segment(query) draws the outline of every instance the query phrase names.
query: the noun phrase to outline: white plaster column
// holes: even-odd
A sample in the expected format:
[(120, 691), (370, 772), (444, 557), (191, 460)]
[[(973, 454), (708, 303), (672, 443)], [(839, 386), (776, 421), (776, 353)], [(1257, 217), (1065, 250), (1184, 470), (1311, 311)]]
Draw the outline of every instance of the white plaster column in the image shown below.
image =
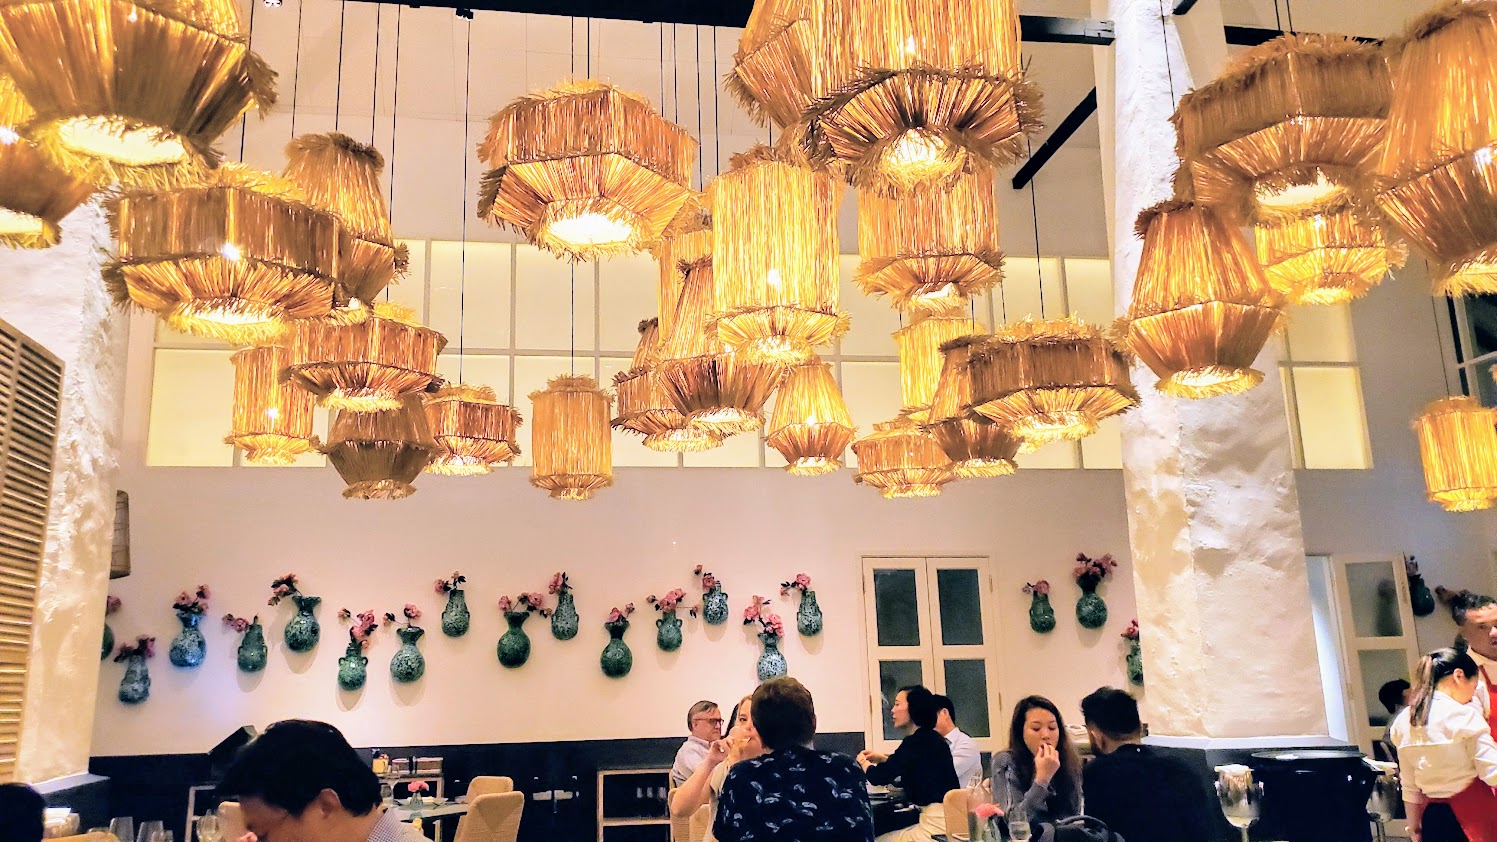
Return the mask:
[(17, 778), (36, 783), (88, 770), (111, 551), (121, 431), (128, 317), (112, 306), (99, 274), (109, 243), (108, 229), (98, 205), (84, 205), (63, 221), (63, 242), (49, 250), (0, 250), (0, 317), (57, 355), (65, 366), (55, 466), (45, 554), (35, 616), (36, 627), (28, 672)]
[[(1147, 686), (1148, 721), (1154, 736), (1224, 739), (1325, 735), (1327, 727), (1316, 651), (1299, 508), (1276, 351), (1270, 347), (1255, 364), (1267, 377), (1261, 385), (1243, 394), (1200, 401), (1175, 400), (1154, 390), (1155, 375), (1140, 364), (1133, 373), (1144, 403), (1123, 422), (1123, 472)], [(1183, 54), (1197, 57), (1195, 76), (1208, 80), (1220, 68), (1226, 49), (1218, 0), (1200, 0), (1189, 14), (1189, 22), (1162, 17), (1160, 0), (1099, 0), (1095, 11), (1113, 20), (1117, 34), (1110, 61), (1097, 61), (1103, 162), (1108, 178), (1115, 292), (1120, 313), (1128, 306), (1142, 246), (1132, 227), (1139, 210), (1171, 197), (1171, 180), (1177, 165), (1171, 115), (1176, 98), (1190, 88), (1192, 75)]]

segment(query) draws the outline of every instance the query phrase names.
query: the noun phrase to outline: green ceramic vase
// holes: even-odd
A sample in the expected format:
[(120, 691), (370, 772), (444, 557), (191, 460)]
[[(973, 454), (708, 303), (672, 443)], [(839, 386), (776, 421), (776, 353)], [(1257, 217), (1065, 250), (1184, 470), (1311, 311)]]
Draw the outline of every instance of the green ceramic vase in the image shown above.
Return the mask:
[(570, 591), (564, 590), (558, 595), (558, 606), (550, 617), (551, 632), (554, 638), (563, 641), (573, 639), (579, 631), (579, 617), (574, 604), (574, 598)]
[(114, 632), (108, 622), (104, 624), (102, 641), (101, 660), (108, 658), (114, 648), (116, 638)]
[(303, 653), (308, 652), (315, 648), (320, 638), (320, 625), (313, 612), (321, 601), (320, 597), (293, 594), (291, 597), (297, 608), (297, 612), (288, 623), (284, 632), (284, 640), (287, 648), (294, 652)]
[(1415, 617), (1423, 617), (1428, 616), (1436, 611), (1436, 599), (1421, 574), (1411, 574), (1408, 578), (1410, 593), (1411, 610)]
[(445, 636), (457, 638), (464, 635), (470, 630), (470, 612), (466, 603), (464, 591), (460, 589), (453, 589), (447, 593), (447, 603), (441, 617), (441, 628)]
[[(366, 684), (368, 658), (363, 652), (363, 648), (359, 642), (351, 639), (342, 657), (338, 659), (337, 681), (340, 688), (346, 691), (355, 691), (360, 689)], [(394, 665), (392, 661), (392, 674), (394, 669)]]
[(1054, 630), (1056, 626), (1056, 616), (1053, 608), (1050, 603), (1048, 595), (1036, 592), (1032, 594), (1032, 601), (1029, 611), (1029, 620), (1032, 630), (1038, 633), (1047, 633)]
[(127, 704), (139, 704), (147, 700), (150, 694), (151, 682), (146, 659), (143, 654), (135, 654), (127, 657), (125, 673), (121, 681), (118, 692), (118, 697), (121, 702)]
[(206, 652), (206, 641), (199, 627), (203, 615), (182, 611), (176, 611), (177, 617), (182, 627), (180, 631), (171, 643), (168, 655), (171, 663), (179, 668), (196, 668), (203, 663)]
[(729, 613), (729, 599), (719, 583), (714, 585), (703, 597), (703, 618), (706, 623), (712, 625), (720, 625), (727, 621)]
[(1130, 682), (1139, 685), (1144, 684), (1144, 676), (1141, 652), (1141, 641), (1128, 641), (1128, 650), (1125, 657), (1127, 673)]
[(761, 633), (759, 637), (764, 646), (764, 650), (759, 657), (756, 670), (759, 681), (764, 681), (769, 679), (786, 675), (788, 671), (788, 665), (784, 656), (778, 648), (779, 637), (768, 633)]
[(613, 678), (620, 678), (626, 676), (632, 668), (632, 653), (628, 646), (622, 639), (627, 629), (627, 625), (621, 623), (606, 626), (611, 639), (605, 647), (600, 658), (601, 671), (607, 676)]
[(497, 657), (502, 666), (509, 668), (517, 668), (526, 663), (531, 653), (531, 641), (522, 626), (531, 613), (527, 611), (510, 611), (503, 614), (509, 628), (500, 638), (497, 645)]
[(1105, 601), (1092, 590), (1086, 590), (1078, 600), (1076, 606), (1076, 614), (1078, 622), (1082, 627), (1090, 629), (1099, 629), (1107, 623), (1108, 611)]
[(237, 650), (237, 663), (240, 670), (247, 673), (257, 673), (265, 668), (267, 660), (267, 645), (265, 640), (263, 626), (257, 622), (253, 622), (246, 630)]
[(675, 610), (665, 612), (656, 620), (657, 630), (657, 645), (662, 651), (671, 652), (678, 650), (683, 643), (682, 628), (682, 622), (677, 616)]
[(797, 627), (800, 634), (804, 636), (813, 636), (819, 634), (823, 628), (823, 616), (814, 590), (808, 590), (803, 593), (797, 613)]
[(424, 657), (415, 644), (424, 634), (424, 629), (416, 626), (396, 629), (401, 644), (391, 661), (391, 675), (399, 683), (409, 683), (417, 681), (424, 675), (425, 663)]

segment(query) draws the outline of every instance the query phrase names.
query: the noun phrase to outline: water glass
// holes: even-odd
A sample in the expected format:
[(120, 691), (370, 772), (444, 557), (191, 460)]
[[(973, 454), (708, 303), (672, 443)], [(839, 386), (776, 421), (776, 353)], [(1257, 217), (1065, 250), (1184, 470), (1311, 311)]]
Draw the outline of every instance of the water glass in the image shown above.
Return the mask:
[(1009, 832), (1009, 838), (1015, 842), (1025, 842), (1031, 838), (1031, 829), (1026, 812), (1022, 806), (1016, 804), (1010, 808), (1005, 815)]
[(150, 842), (173, 842), (173, 832), (165, 830), (152, 831)]
[(141, 822), (137, 831), (136, 842), (156, 842), (153, 834), (164, 831), (164, 822), (157, 820)]
[(199, 818), (196, 825), (197, 829), (197, 835), (199, 842), (221, 842), (223, 833), (221, 819), (215, 811), (209, 811)]
[(119, 817), (111, 820), (108, 831), (116, 837), (117, 842), (133, 842), (135, 839), (135, 833), (133, 817)]

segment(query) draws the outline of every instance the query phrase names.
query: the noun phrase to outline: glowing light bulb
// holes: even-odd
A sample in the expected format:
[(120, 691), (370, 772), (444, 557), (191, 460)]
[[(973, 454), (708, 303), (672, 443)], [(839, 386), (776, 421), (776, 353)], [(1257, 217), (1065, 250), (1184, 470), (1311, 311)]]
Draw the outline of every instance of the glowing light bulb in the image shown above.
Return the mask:
[(917, 42), (913, 36), (908, 36), (905, 42), (904, 48), (907, 54), (912, 55), (916, 54), (918, 50)]
[(270, 407), (265, 413), (268, 418), (272, 420), (276, 420), (280, 417), (280, 413), (278, 407)]
[(1483, 167), (1491, 165), (1493, 161), (1493, 151), (1491, 145), (1480, 149), (1476, 150), (1473, 156), (1475, 163)]
[(770, 268), (767, 274), (766, 280), (769, 286), (777, 290), (781, 288), (782, 282), (780, 271), (776, 268)]
[(20, 138), (17, 132), (12, 127), (6, 126), (0, 126), (0, 142), (6, 145), (10, 145), (18, 142)]
[(138, 21), (138, 13), (133, 9), (127, 17), (127, 21), (132, 23)]
[(596, 246), (629, 242), (634, 233), (633, 225), (600, 213), (583, 213), (567, 218), (558, 219), (547, 226), (547, 233), (556, 239), (573, 246)]
[(938, 178), (953, 172), (961, 163), (961, 157), (943, 136), (927, 129), (911, 129), (901, 134), (885, 151), (880, 162), (880, 168), (890, 175), (906, 180), (917, 181)]
[(1317, 173), (1315, 181), (1309, 184), (1298, 184), (1278, 189), (1270, 189), (1258, 188), (1255, 192), (1259, 203), (1265, 207), (1283, 210), (1291, 210), (1295, 208), (1307, 208), (1321, 204), (1344, 193), (1345, 188), (1328, 180), (1323, 173)]
[(236, 245), (226, 242), (221, 249), (221, 254), (226, 260), (238, 262), (242, 258), (242, 254)]

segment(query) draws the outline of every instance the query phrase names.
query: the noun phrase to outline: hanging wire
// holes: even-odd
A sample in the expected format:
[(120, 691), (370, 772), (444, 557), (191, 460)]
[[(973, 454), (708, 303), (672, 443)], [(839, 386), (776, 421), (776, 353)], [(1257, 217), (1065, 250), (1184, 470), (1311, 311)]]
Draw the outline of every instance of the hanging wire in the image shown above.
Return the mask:
[(298, 0), (298, 6), (297, 29), (293, 78), (293, 93), (291, 115), (291, 140), (296, 138), (296, 130), (297, 103), (299, 92), (299, 77), (303, 14), (305, 0)]
[(570, 52), (569, 65), (569, 74), (574, 80), (576, 76), (576, 35), (575, 16), (570, 16), (570, 35), (569, 48)]
[(713, 84), (712, 89), (714, 96), (713, 110), (714, 114), (714, 170), (716, 176), (721, 173), (720, 136), (720, 100), (718, 36), (718, 28), (714, 24), (712, 28), (713, 50)]
[(340, 9), (339, 47), (336, 80), (335, 117), (334, 132), (340, 131), (341, 105), (341, 86), (345, 40), (346, 10), (347, 0), (341, 0)]
[(589, 79), (592, 77), (591, 66), (592, 53), (591, 48), (591, 36), (592, 18), (590, 16), (586, 18), (585, 25), (586, 47), (585, 60), (586, 74)]
[[(396, 166), (397, 161), (396, 150), (398, 137), (397, 126), (399, 94), (401, 30), (403, 6), (397, 6), (392, 112), (389, 165), (389, 197), (387, 203), (387, 208), (393, 227)], [(386, 303), (390, 301), (391, 293), (388, 283), (384, 289)]]
[[(241, 140), (239, 158), (240, 164), (244, 163), (247, 137), (248, 114), (247, 113), (241, 117)], [(255, 12), (256, 3), (250, 1), (248, 32), (246, 36), (247, 45), (251, 50), (253, 46), (253, 39)]]
[(1295, 30), (1295, 26), (1293, 20), (1292, 6), (1289, 0), (1284, 0), (1285, 14), (1288, 26), (1288, 32), (1292, 34)]
[(1281, 19), (1278, 0), (1273, 0), (1273, 8), (1275, 19), (1275, 26), (1274, 28), (1283, 32), (1283, 24)]
[(660, 110), (663, 116), (666, 112), (665, 89), (665, 72), (664, 33), (665, 29), (663, 21), (659, 26), (660, 81)]
[(576, 352), (575, 332), (576, 324), (575, 314), (576, 308), (576, 266), (574, 262), (571, 267), (570, 300), (570, 350), (569, 354), (571, 373), (574, 377), (576, 373), (576, 366), (575, 362)]
[(673, 122), (679, 123), (679, 61), (677, 24), (672, 22), (672, 64), (673, 86)]
[(1161, 32), (1172, 108), (1176, 105), (1176, 97), (1172, 69), (1172, 62), (1170, 53), (1167, 26), (1168, 15), (1164, 4), (1161, 0), (1160, 7)]
[[(696, 46), (696, 88), (698, 135), (699, 140), (704, 137), (701, 77), (702, 73), (700, 24), (694, 31)], [(705, 189), (705, 162), (699, 150), (698, 159), (698, 178), (700, 191)]]
[(465, 96), (463, 142), (463, 177), (460, 264), (460, 298), (459, 319), (458, 384), (464, 383), (463, 375), (465, 355), (465, 310), (466, 268), (468, 217), (468, 200), (469, 194), (468, 177), (469, 173), (471, 113), (471, 48), (473, 19), (469, 17), (467, 26), (465, 70)]
[[(1043, 261), (1041, 256), (1039, 227), (1037, 209), (1037, 196), (1034, 177), (1028, 181), (1031, 195), (1031, 207), (1035, 249), (1036, 255), (1036, 271), (1038, 280), (1040, 317), (1042, 321), (1046, 319)], [(1026, 144), (1031, 159), (1033, 154), (1032, 143), (1026, 134)]]
[[(1431, 296), (1432, 314), (1435, 330), (1435, 339), (1440, 360), (1440, 364), (1447, 396), (1453, 396), (1453, 392), (1448, 367), (1446, 363), (1445, 345), (1441, 337), (1438, 297)], [(1428, 260), (1423, 260), (1427, 277), (1430, 273), (1430, 266)], [(1452, 329), (1454, 329), (1454, 323), (1452, 319)], [(1463, 395), (1466, 390), (1463, 386)], [(1464, 380), (1464, 369), (1462, 375)]]
[(377, 8), (376, 33), (374, 59), (373, 90), (371, 98), (371, 123), (370, 146), (375, 145), (379, 78), (380, 44), (382, 33), (382, 27), (383, 3), (378, 3)]

